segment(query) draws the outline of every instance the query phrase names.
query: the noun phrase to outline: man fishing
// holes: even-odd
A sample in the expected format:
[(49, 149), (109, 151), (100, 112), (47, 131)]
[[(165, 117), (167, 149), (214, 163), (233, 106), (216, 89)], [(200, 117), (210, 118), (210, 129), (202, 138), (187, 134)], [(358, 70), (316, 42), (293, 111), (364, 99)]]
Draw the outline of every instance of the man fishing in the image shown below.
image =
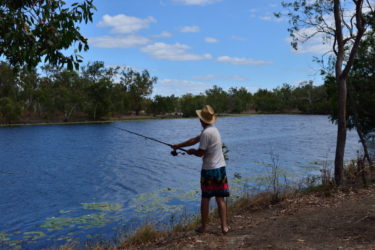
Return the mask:
[(221, 227), (223, 234), (227, 234), (229, 229), (227, 223), (227, 215), (226, 206), (224, 198), (229, 196), (229, 191), (226, 173), (226, 164), (222, 149), (222, 143), (220, 134), (217, 128), (213, 125), (217, 118), (212, 107), (206, 104), (201, 110), (196, 110), (196, 114), (198, 115), (203, 129), (200, 135), (181, 143), (170, 146), (175, 150), (179, 148), (195, 145), (199, 142), (199, 148), (186, 150), (189, 155), (194, 155), (198, 157), (202, 157), (203, 161), (201, 172), (201, 188), (202, 192), (201, 207), (201, 227), (196, 229), (196, 233), (205, 233), (207, 229), (210, 197), (215, 197), (218, 207), (221, 223)]

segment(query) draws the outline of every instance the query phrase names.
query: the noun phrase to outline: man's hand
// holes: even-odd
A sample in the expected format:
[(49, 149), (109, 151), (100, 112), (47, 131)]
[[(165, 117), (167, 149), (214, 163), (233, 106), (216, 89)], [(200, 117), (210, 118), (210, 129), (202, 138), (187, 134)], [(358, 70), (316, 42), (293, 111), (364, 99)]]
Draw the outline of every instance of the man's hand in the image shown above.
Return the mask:
[(191, 155), (195, 155), (196, 151), (196, 149), (189, 149), (188, 151), (187, 149), (187, 154)]
[(194, 155), (198, 157), (203, 157), (205, 153), (205, 150), (199, 149), (191, 149), (187, 150), (187, 153), (190, 155)]
[(171, 145), (171, 148), (174, 150), (178, 150), (176, 149), (180, 148), (179, 144), (175, 144)]

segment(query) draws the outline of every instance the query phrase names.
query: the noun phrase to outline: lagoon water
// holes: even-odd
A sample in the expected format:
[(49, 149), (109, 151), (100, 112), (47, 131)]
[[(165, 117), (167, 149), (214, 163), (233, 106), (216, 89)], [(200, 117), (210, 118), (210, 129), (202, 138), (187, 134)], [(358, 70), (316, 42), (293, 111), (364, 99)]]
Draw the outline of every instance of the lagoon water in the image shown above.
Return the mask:
[[(199, 180), (201, 159), (187, 155), (171, 156), (169, 147), (136, 136), (117, 129), (113, 125), (162, 140), (169, 143), (176, 143), (199, 134), (201, 130), (198, 119), (178, 119), (174, 120), (161, 120), (118, 122), (105, 124), (26, 126), (0, 128), (0, 248), (12, 246), (32, 248), (57, 246), (73, 240), (83, 241), (93, 239), (110, 239), (120, 233), (128, 231), (145, 222), (151, 222), (166, 227), (199, 210), (200, 195), (199, 190)], [(326, 116), (292, 115), (258, 115), (256, 116), (229, 117), (219, 118), (216, 125), (221, 132), (223, 141), (230, 150), (227, 172), (234, 197), (242, 191), (258, 190), (265, 187), (260, 181), (269, 173), (269, 164), (276, 163), (291, 183), (308, 175), (319, 175), (319, 170), (325, 164), (331, 168), (335, 152), (336, 128)], [(353, 132), (348, 132), (345, 158), (348, 160), (356, 157), (360, 148), (357, 135)]]

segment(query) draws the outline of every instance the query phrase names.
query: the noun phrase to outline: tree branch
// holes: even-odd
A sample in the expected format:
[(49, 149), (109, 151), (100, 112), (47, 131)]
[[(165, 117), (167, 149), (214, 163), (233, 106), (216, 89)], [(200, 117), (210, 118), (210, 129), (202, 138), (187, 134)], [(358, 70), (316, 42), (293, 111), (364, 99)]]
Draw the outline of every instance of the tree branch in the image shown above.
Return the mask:
[[(341, 11), (341, 18), (343, 23), (348, 30), (350, 34), (351, 38), (353, 35), (353, 30), (354, 26), (351, 20), (350, 24), (352, 25), (349, 25), (346, 21), (344, 16), (344, 12), (342, 8), (341, 7), (340, 13)], [(351, 19), (352, 20), (355, 15), (353, 15)]]
[(350, 53), (349, 58), (343, 72), (342, 71), (342, 76), (345, 77), (348, 75), (352, 65), (353, 65), (354, 58), (356, 54), (359, 47), (360, 42), (362, 38), (362, 37), (366, 30), (365, 25), (365, 23), (362, 10), (363, 4), (363, 0), (356, 0), (358, 1), (353, 0), (356, 4), (356, 23), (357, 33), (352, 49)]
[(340, 77), (342, 72), (342, 66), (344, 54), (344, 48), (343, 37), (342, 26), (340, 10), (341, 10), (340, 4), (340, 0), (334, 0), (334, 14), (336, 30), (334, 31), (336, 32), (335, 37), (337, 40), (337, 57), (335, 69), (336, 74), (336, 78)]
[(374, 12), (374, 9), (372, 7), (370, 2), (368, 1), (370, 0), (366, 0), (367, 4), (368, 4), (368, 8), (369, 8), (371, 12)]

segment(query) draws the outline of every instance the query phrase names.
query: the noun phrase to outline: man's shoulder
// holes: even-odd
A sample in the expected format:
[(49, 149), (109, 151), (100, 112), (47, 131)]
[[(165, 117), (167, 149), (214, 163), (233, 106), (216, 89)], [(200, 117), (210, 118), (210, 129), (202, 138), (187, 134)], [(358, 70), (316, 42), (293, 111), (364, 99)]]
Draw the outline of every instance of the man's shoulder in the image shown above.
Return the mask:
[(203, 130), (202, 134), (211, 135), (215, 135), (219, 134), (219, 132), (217, 128), (214, 126), (212, 125), (208, 127)]

